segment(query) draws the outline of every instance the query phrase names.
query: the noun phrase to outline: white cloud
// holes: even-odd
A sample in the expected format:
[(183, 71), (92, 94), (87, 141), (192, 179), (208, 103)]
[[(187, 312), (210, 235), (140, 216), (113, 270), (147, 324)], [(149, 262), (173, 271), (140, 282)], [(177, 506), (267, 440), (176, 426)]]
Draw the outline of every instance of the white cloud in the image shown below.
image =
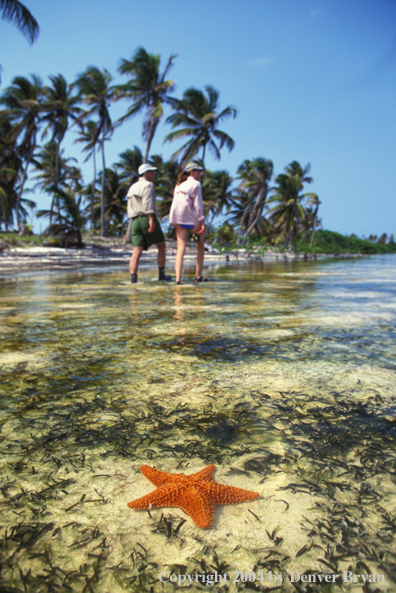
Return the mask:
[(310, 19), (314, 19), (319, 16), (325, 12), (327, 0), (310, 0), (309, 3), (308, 10), (308, 14)]
[(255, 68), (263, 67), (268, 66), (275, 62), (275, 58), (271, 57), (266, 57), (264, 58), (258, 58), (250, 61), (249, 64), (250, 67)]

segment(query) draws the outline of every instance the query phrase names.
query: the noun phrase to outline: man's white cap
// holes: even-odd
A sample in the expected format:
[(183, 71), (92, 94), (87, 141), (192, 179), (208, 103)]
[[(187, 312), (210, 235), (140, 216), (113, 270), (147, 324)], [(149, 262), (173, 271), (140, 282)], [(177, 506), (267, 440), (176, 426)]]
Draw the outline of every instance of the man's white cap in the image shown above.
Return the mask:
[(148, 164), (149, 163), (144, 163), (139, 167), (138, 172), (139, 176), (143, 175), (145, 172), (149, 171), (153, 171), (157, 170), (157, 167), (154, 167)]

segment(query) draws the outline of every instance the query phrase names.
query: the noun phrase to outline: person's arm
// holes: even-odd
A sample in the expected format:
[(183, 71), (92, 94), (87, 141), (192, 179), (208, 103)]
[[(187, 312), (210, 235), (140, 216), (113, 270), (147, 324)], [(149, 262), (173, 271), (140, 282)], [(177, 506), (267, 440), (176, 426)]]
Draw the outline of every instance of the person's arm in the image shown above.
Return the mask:
[(202, 194), (201, 183), (198, 183), (194, 193), (194, 206), (196, 214), (198, 219), (201, 224), (201, 228), (198, 232), (198, 234), (204, 234), (205, 230), (205, 219), (203, 203)]
[(148, 214), (149, 224), (148, 233), (150, 233), (154, 232), (155, 228), (154, 214)]

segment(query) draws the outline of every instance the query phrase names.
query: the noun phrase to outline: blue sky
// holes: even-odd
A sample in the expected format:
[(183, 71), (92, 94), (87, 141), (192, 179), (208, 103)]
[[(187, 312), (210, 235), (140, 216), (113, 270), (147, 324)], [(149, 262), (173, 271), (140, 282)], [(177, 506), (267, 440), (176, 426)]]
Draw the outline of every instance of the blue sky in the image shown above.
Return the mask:
[[(202, 88), (209, 83), (220, 91), (220, 109), (233, 104), (238, 110), (238, 118), (225, 121), (222, 129), (234, 138), (236, 145), (231, 154), (224, 148), (220, 163), (209, 156), (206, 163), (211, 169), (226, 169), (233, 177), (242, 161), (260, 156), (272, 159), (276, 175), (295, 159), (305, 166), (309, 161), (314, 182), (306, 190), (317, 193), (322, 203), (319, 212), (324, 228), (348, 234), (396, 234), (396, 192), (394, 179), (396, 163), (396, 0), (214, 0), (190, 2), (184, 0), (70, 0), (66, 3), (44, 0), (25, 0), (26, 4), (40, 24), (40, 36), (32, 47), (12, 25), (0, 20), (0, 61), (3, 67), (1, 91), (18, 75), (39, 74), (47, 84), (49, 75), (61, 73), (71, 83), (89, 64), (107, 68), (114, 75), (114, 83), (126, 81), (117, 71), (122, 58), (130, 59), (140, 45), (152, 53), (160, 53), (164, 64), (172, 52), (178, 54), (170, 75), (178, 85), (173, 95), (180, 97), (188, 87)], [(107, 166), (117, 161), (121, 152), (136, 145), (144, 147), (141, 137), (142, 118), (138, 115), (118, 129), (106, 147)], [(84, 172), (86, 183), (92, 180), (92, 165), (84, 161), (72, 131), (64, 144), (66, 156), (76, 157)], [(163, 139), (170, 129), (164, 122), (158, 128), (151, 151), (167, 158), (179, 147), (176, 143), (163, 145)], [(114, 119), (122, 115), (125, 105), (118, 103), (111, 110)], [(35, 195), (39, 208), (47, 203), (43, 197)]]

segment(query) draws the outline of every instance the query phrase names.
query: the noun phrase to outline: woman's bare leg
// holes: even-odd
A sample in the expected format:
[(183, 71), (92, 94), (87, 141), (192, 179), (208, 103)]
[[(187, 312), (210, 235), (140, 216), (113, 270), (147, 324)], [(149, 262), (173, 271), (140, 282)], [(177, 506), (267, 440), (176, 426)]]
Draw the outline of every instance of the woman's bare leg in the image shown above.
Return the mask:
[(181, 277), (183, 265), (183, 260), (187, 242), (189, 234), (189, 230), (181, 228), (178, 224), (176, 228), (177, 244), (177, 252), (175, 260), (175, 268), (176, 282), (181, 282)]
[[(200, 235), (200, 240), (197, 244), (197, 249), (196, 272), (196, 278), (200, 278), (202, 277), (202, 273), (204, 258), (204, 245), (205, 237), (204, 233)], [(196, 234), (201, 229), (201, 225), (196, 225), (193, 230), (193, 233)]]

